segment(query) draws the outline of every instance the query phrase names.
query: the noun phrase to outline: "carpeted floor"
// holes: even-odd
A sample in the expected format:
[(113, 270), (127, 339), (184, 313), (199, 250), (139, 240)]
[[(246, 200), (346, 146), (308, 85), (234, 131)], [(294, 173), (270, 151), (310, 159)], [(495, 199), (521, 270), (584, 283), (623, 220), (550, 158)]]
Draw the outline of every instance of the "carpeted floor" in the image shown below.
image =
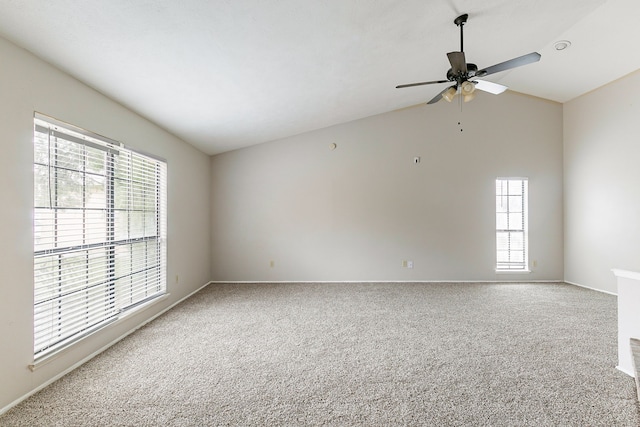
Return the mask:
[(451, 426), (639, 426), (640, 422), (634, 379), (616, 370), (617, 354), (616, 297), (564, 284), (487, 284), (352, 283), (342, 284), (213, 284), (116, 345), (0, 417), (1, 426), (270, 426), (325, 425), (348, 426), (406, 425)]

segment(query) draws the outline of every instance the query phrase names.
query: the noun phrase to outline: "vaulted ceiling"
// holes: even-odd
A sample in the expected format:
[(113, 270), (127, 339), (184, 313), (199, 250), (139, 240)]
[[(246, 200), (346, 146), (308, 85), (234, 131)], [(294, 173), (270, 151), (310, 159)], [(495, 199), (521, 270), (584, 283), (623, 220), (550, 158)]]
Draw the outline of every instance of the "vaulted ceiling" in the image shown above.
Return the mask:
[[(468, 60), (482, 68), (537, 50), (543, 57), (538, 63), (489, 76), (485, 79), (508, 86), (511, 90), (563, 103), (640, 68), (640, 28), (635, 22), (640, 15), (640, 3), (636, 0), (367, 0), (89, 0), (0, 0), (0, 35), (40, 57), (211, 155), (425, 102), (447, 86), (442, 84), (395, 90), (396, 84), (444, 79), (449, 64), (445, 53), (459, 50), (459, 31), (452, 21), (460, 14), (469, 13), (469, 20), (464, 28), (464, 49)], [(569, 49), (557, 51), (553, 44), (560, 39), (572, 41)]]

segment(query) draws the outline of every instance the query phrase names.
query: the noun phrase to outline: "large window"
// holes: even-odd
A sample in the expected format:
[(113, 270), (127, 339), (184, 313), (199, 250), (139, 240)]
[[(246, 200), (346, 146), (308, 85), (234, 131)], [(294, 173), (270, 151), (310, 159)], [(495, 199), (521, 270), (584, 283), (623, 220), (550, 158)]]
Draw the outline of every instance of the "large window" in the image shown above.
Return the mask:
[(528, 220), (527, 216), (528, 204), (528, 180), (524, 178), (497, 178), (496, 183), (496, 252), (497, 260), (496, 271), (528, 271)]
[(166, 293), (166, 163), (130, 150), (116, 142), (36, 113), (34, 120), (34, 354), (36, 360), (77, 340), (116, 319), (124, 313)]

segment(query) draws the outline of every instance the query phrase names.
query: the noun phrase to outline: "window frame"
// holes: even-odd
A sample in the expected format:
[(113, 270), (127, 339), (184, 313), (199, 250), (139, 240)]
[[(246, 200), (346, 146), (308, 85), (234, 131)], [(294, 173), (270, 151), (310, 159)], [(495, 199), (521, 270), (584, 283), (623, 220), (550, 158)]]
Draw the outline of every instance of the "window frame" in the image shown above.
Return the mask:
[[(167, 295), (167, 164), (163, 159), (133, 150), (116, 141), (38, 113), (34, 113), (34, 206), (33, 211), (34, 229), (34, 365), (150, 302)], [(118, 206), (116, 198), (125, 192), (126, 207)], [(127, 219), (127, 226), (116, 224), (119, 212)], [(40, 151), (45, 134), (47, 152)], [(67, 202), (57, 199), (64, 193), (69, 196)], [(67, 181), (59, 177), (65, 174), (75, 178)], [(125, 178), (118, 175), (123, 171), (130, 174)], [(64, 145), (69, 151), (58, 154)], [(92, 163), (93, 170), (87, 165), (90, 159)], [(130, 283), (127, 299), (127, 279)], [(64, 258), (72, 260), (65, 265)], [(135, 212), (137, 221), (132, 221)]]
[(495, 179), (496, 189), (495, 193), (496, 247), (495, 253), (496, 259), (495, 269), (496, 273), (529, 273), (529, 242), (528, 227), (529, 181), (527, 177), (499, 177)]

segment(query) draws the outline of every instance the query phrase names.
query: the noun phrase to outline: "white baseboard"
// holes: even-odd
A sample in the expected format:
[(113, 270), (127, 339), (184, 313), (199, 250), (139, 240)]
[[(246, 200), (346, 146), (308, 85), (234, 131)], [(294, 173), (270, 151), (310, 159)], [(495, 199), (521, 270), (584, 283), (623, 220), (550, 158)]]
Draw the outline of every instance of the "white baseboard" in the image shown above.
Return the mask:
[(635, 374), (631, 371), (626, 370), (628, 369), (623, 368), (620, 366), (616, 366), (616, 370), (617, 369), (622, 372), (632, 377), (635, 377)]
[(474, 280), (351, 280), (329, 281), (318, 280), (314, 281), (308, 281), (298, 280), (294, 281), (288, 280), (277, 281), (257, 280), (242, 281), (232, 280), (227, 280), (211, 281), (210, 284), (258, 284), (262, 283), (269, 284), (303, 284), (324, 283), (328, 284), (339, 283), (453, 283), (494, 283), (498, 284), (517, 283), (565, 283), (561, 278), (557, 280)]
[(565, 280), (564, 279), (564, 283), (566, 283), (575, 286), (595, 291), (612, 295), (617, 296), (617, 293), (616, 293), (595, 288), (586, 286), (576, 283)]
[(163, 314), (177, 305), (206, 287), (213, 282), (210, 281), (164, 309), (130, 330), (126, 332), (114, 340), (87, 356), (52, 378), (4, 407), (0, 409), (0, 415), (1, 415), (28, 398), (82, 365), (134, 332)]

